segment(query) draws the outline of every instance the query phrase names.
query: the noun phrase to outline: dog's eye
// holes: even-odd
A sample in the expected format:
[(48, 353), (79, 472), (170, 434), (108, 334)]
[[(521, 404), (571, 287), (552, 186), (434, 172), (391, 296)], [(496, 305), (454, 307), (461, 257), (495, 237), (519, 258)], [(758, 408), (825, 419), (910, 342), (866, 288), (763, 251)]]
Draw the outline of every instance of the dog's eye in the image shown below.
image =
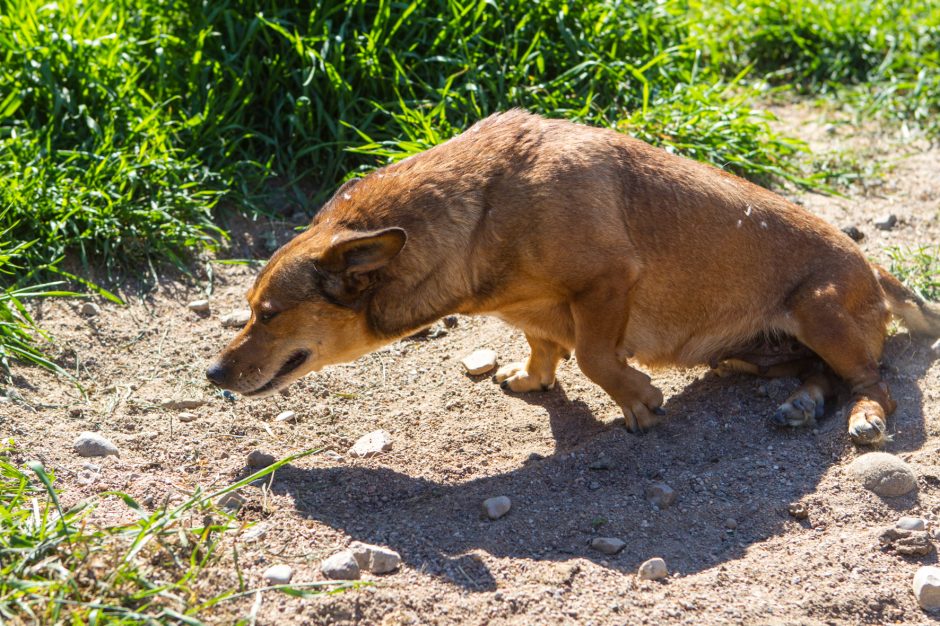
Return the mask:
[(259, 320), (264, 323), (269, 322), (275, 318), (279, 313), (278, 311), (268, 311), (259, 313)]

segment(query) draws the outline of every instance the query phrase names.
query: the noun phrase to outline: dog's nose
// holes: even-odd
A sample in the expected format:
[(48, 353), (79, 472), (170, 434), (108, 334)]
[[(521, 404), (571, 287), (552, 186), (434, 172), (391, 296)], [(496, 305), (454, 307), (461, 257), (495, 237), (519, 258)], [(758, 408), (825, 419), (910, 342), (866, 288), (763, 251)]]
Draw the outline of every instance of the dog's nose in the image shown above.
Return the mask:
[(213, 363), (206, 371), (206, 377), (211, 383), (217, 386), (221, 386), (225, 379), (227, 373), (224, 367), (219, 363)]

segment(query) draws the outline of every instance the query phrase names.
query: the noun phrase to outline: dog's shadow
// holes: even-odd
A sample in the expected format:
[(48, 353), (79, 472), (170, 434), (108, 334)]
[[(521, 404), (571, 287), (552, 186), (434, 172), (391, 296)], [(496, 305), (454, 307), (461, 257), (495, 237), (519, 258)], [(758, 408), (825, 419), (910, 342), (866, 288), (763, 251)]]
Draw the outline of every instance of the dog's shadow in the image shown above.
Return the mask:
[[(835, 458), (850, 453), (845, 420), (840, 410), (824, 418), (815, 430), (781, 431), (770, 428), (766, 421), (781, 398), (754, 393), (761, 381), (741, 376), (719, 379), (707, 376), (697, 379), (667, 400), (668, 421), (644, 435), (631, 435), (620, 425), (600, 421), (583, 402), (568, 399), (564, 389), (519, 397), (520, 401), (538, 404), (547, 410), (557, 450), (545, 459), (537, 455), (509, 472), (453, 484), (441, 483), (379, 467), (348, 466), (301, 468), (288, 466), (278, 471), (274, 490), (292, 496), (299, 513), (345, 532), (355, 540), (385, 545), (399, 551), (410, 566), (474, 591), (495, 589), (498, 578), (520, 575), (508, 559), (566, 562), (581, 557), (628, 574), (651, 556), (665, 557), (671, 571), (691, 574), (741, 556), (749, 546), (777, 535), (787, 523), (808, 525), (789, 516), (787, 506), (812, 492)], [(915, 450), (924, 443), (923, 415), (917, 382), (931, 365), (929, 351), (901, 334), (890, 339), (885, 360), (891, 364), (886, 376), (899, 403), (898, 418), (889, 422), (896, 436), (888, 451)], [(678, 496), (675, 503), (660, 511), (645, 498), (646, 487), (659, 480), (671, 486)], [(500, 494), (510, 496), (513, 506), (506, 516), (494, 521), (481, 515), (481, 501)], [(592, 537), (619, 537), (627, 543), (618, 555), (606, 555), (589, 547)], [(897, 508), (908, 508), (918, 497), (914, 494), (891, 503)]]

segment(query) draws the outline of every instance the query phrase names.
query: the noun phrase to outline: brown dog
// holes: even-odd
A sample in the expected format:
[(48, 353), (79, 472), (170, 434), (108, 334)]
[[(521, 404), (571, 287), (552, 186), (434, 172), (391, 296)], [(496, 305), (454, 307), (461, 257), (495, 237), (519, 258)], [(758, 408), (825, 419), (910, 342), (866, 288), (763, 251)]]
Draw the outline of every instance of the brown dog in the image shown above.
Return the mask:
[(304, 232), (275, 253), (247, 294), (253, 317), (206, 373), (212, 383), (253, 397), (273, 392), (311, 371), (356, 358), (452, 313), (494, 314), (524, 331), (532, 352), (527, 361), (501, 367), (495, 378), (512, 391), (543, 390), (554, 385), (557, 362), (573, 350), (582, 371), (618, 402), (631, 429), (652, 425), (664, 397), (629, 361), (652, 366), (711, 364), (767, 375), (801, 375), (803, 384), (774, 415), (776, 423), (795, 426), (813, 422), (833, 388), (832, 372), (849, 383), (853, 396), (848, 428), (855, 443), (876, 444), (885, 439), (885, 418), (895, 407), (878, 367), (890, 313), (900, 316), (911, 330), (940, 336), (940, 306), (925, 303), (881, 268), (871, 266), (854, 243), (836, 228), (773, 193), (713, 167), (673, 155), (616, 132), (511, 111), (489, 117), (448, 142), (342, 186)]

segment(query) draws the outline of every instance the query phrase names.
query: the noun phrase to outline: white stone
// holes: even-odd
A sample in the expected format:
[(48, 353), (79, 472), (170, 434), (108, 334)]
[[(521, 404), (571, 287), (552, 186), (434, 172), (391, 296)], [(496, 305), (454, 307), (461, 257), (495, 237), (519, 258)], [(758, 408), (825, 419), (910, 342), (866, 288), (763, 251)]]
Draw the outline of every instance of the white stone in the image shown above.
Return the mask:
[(278, 422), (284, 422), (293, 421), (297, 414), (293, 411), (288, 410), (283, 412), (276, 416), (275, 421)]
[(93, 432), (83, 432), (74, 440), (74, 449), (80, 456), (87, 457), (92, 457), (113, 455), (119, 456), (118, 448), (109, 440), (100, 434)]
[(356, 580), (360, 578), (360, 568), (357, 561), (350, 550), (346, 550), (333, 555), (321, 562), (321, 571), (327, 578), (339, 580)]
[(187, 305), (189, 309), (195, 312), (200, 313), (208, 312), (210, 308), (209, 300), (205, 299), (201, 299), (199, 300), (195, 300), (191, 302)]
[(360, 568), (371, 572), (375, 574), (385, 574), (397, 570), (401, 563), (401, 559), (400, 554), (390, 549), (380, 546), (362, 543), (357, 541), (350, 544), (350, 551), (357, 562)]
[(97, 316), (100, 312), (100, 307), (94, 303), (90, 302), (85, 302), (81, 308), (81, 315), (88, 317)]
[(931, 349), (936, 355), (940, 356), (940, 339), (938, 339), (932, 344)]
[(930, 611), (940, 609), (940, 568), (933, 566), (922, 566), (916, 573), (913, 580), (913, 591), (919, 605), (924, 609)]
[(476, 351), (462, 359), (462, 363), (470, 375), (480, 375), (485, 374), (496, 367), (497, 359), (497, 355), (495, 351), (488, 349), (482, 349)]
[(881, 496), (887, 497), (900, 496), (908, 493), (916, 487), (916, 477), (908, 464), (895, 456), (884, 452), (872, 452), (862, 455), (855, 459), (847, 468), (848, 472), (868, 489)]
[(482, 506), (484, 512), (490, 520), (495, 520), (500, 518), (508, 513), (511, 507), (511, 501), (509, 497), (505, 496), (498, 496), (489, 498), (483, 501)]
[(194, 413), (184, 412), (177, 416), (181, 422), (186, 423), (194, 421), (197, 417)]
[(591, 544), (590, 544), (592, 548), (605, 554), (612, 555), (617, 553), (625, 547), (626, 543), (622, 539), (611, 537), (599, 537), (592, 539)]
[(271, 585), (286, 584), (290, 582), (293, 572), (291, 567), (286, 564), (279, 564), (270, 567), (264, 571), (262, 576), (265, 581)]
[(896, 523), (896, 527), (901, 529), (913, 531), (924, 531), (926, 528), (926, 520), (922, 518), (912, 517), (905, 517), (900, 518)]
[(220, 319), (221, 325), (228, 328), (239, 328), (245, 326), (248, 322), (251, 316), (251, 311), (248, 309), (243, 309), (234, 311), (222, 316)]
[(656, 557), (643, 563), (639, 568), (637, 573), (637, 577), (642, 580), (658, 580), (668, 577), (668, 570), (665, 562), (662, 558)]
[(352, 457), (367, 458), (392, 449), (392, 441), (390, 433), (384, 430), (377, 430), (363, 436), (358, 439), (348, 452)]

